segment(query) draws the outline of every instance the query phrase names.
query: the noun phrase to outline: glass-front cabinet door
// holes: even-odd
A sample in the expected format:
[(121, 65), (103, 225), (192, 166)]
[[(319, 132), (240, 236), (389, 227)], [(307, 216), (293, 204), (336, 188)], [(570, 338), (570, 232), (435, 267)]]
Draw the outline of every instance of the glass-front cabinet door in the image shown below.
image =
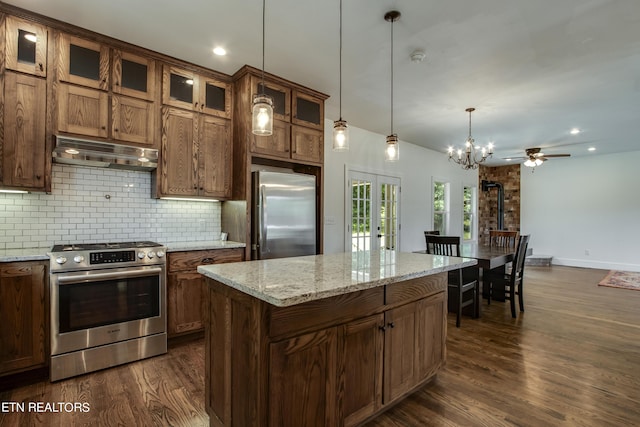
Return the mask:
[(181, 69), (171, 66), (165, 65), (163, 69), (162, 96), (163, 104), (194, 111), (197, 111), (197, 98), (199, 94), (198, 87), (198, 82), (196, 74), (190, 71)]
[(268, 80), (264, 80), (264, 86), (263, 88), (262, 79), (258, 76), (251, 75), (251, 96), (263, 93), (271, 97), (273, 101), (274, 118), (282, 121), (289, 122), (290, 120), (290, 113), (291, 89)]
[(313, 96), (297, 91), (293, 91), (293, 114), (292, 123), (322, 130), (324, 125), (324, 101)]
[(43, 26), (16, 18), (12, 16), (6, 16), (6, 33), (5, 37), (6, 49), (6, 68), (17, 71), (42, 77), (46, 77), (47, 30)]
[(113, 49), (113, 55), (112, 78), (112, 92), (115, 93), (153, 101), (154, 100), (156, 91), (155, 76), (156, 64), (154, 60), (116, 49)]
[(109, 47), (96, 42), (83, 39), (67, 34), (61, 34), (58, 49), (58, 55), (60, 63), (60, 71), (59, 80), (101, 90), (108, 90), (109, 51)]
[(232, 93), (231, 84), (220, 81), (212, 78), (200, 77), (199, 85), (200, 93), (200, 111), (206, 114), (224, 118), (231, 118)]

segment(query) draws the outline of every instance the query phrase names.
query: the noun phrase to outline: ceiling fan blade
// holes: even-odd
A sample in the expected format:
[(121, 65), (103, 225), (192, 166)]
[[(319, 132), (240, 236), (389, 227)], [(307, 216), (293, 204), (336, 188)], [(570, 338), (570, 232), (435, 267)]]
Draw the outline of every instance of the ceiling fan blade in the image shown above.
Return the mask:
[(570, 154), (547, 154), (543, 156), (547, 158), (562, 157), (570, 157)]

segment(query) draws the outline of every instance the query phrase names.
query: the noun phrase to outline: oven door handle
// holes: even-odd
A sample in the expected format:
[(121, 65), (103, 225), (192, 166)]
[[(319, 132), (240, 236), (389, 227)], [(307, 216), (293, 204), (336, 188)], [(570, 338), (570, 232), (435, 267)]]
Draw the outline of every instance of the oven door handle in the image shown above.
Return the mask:
[(125, 271), (97, 273), (81, 274), (83, 275), (73, 274), (59, 275), (57, 279), (59, 284), (79, 283), (115, 279), (122, 279), (162, 274), (162, 268), (156, 267), (155, 268), (141, 269)]

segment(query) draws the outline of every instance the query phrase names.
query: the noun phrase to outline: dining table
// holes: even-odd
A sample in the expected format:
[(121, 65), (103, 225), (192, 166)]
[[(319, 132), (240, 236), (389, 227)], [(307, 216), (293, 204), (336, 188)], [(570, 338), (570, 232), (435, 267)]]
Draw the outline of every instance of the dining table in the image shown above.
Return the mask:
[[(505, 301), (504, 285), (502, 281), (496, 281), (493, 285), (493, 290), (491, 291), (491, 278), (505, 274), (507, 265), (514, 260), (516, 248), (500, 247), (480, 244), (476, 242), (465, 242), (460, 244), (460, 256), (464, 258), (472, 258), (478, 261), (476, 266), (472, 267), (467, 267), (467, 269), (475, 269), (479, 281), (481, 285), (483, 298), (488, 298), (490, 291), (492, 300), (501, 301)], [(480, 317), (480, 298), (476, 298), (476, 302), (475, 313)], [(426, 249), (414, 252), (418, 253), (427, 253)]]

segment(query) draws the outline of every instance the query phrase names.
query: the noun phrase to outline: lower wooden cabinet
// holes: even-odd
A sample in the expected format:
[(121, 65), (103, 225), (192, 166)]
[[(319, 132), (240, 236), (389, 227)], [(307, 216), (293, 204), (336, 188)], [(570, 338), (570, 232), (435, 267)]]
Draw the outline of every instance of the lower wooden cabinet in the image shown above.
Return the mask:
[(18, 262), (12, 263), (0, 264), (0, 375), (9, 374), (45, 366), (47, 334), (45, 310), (46, 292), (46, 266), (44, 262)]
[(288, 307), (275, 307), (207, 278), (207, 303), (211, 314), (206, 334), (206, 406), (214, 426), (353, 426), (360, 425), (426, 383), (444, 365), (446, 332), (446, 273), (388, 285), (386, 291), (381, 287)]
[(382, 405), (383, 379), (384, 330), (384, 314), (379, 314), (354, 321), (339, 327), (338, 366), (338, 374), (341, 381), (339, 388), (341, 397), (344, 426), (351, 426), (356, 425), (378, 411)]
[(337, 417), (335, 392), (336, 378), (336, 329), (335, 327), (290, 338), (270, 345), (271, 377), (269, 383), (269, 395), (277, 399), (270, 399), (269, 426), (291, 426), (320, 427), (336, 425)]
[(172, 252), (168, 254), (167, 295), (167, 330), (169, 338), (181, 335), (203, 331), (204, 327), (203, 287), (204, 283), (203, 276), (197, 273), (197, 266), (211, 264), (242, 261), (244, 257), (244, 248), (232, 248), (228, 249), (203, 250), (180, 252)]

